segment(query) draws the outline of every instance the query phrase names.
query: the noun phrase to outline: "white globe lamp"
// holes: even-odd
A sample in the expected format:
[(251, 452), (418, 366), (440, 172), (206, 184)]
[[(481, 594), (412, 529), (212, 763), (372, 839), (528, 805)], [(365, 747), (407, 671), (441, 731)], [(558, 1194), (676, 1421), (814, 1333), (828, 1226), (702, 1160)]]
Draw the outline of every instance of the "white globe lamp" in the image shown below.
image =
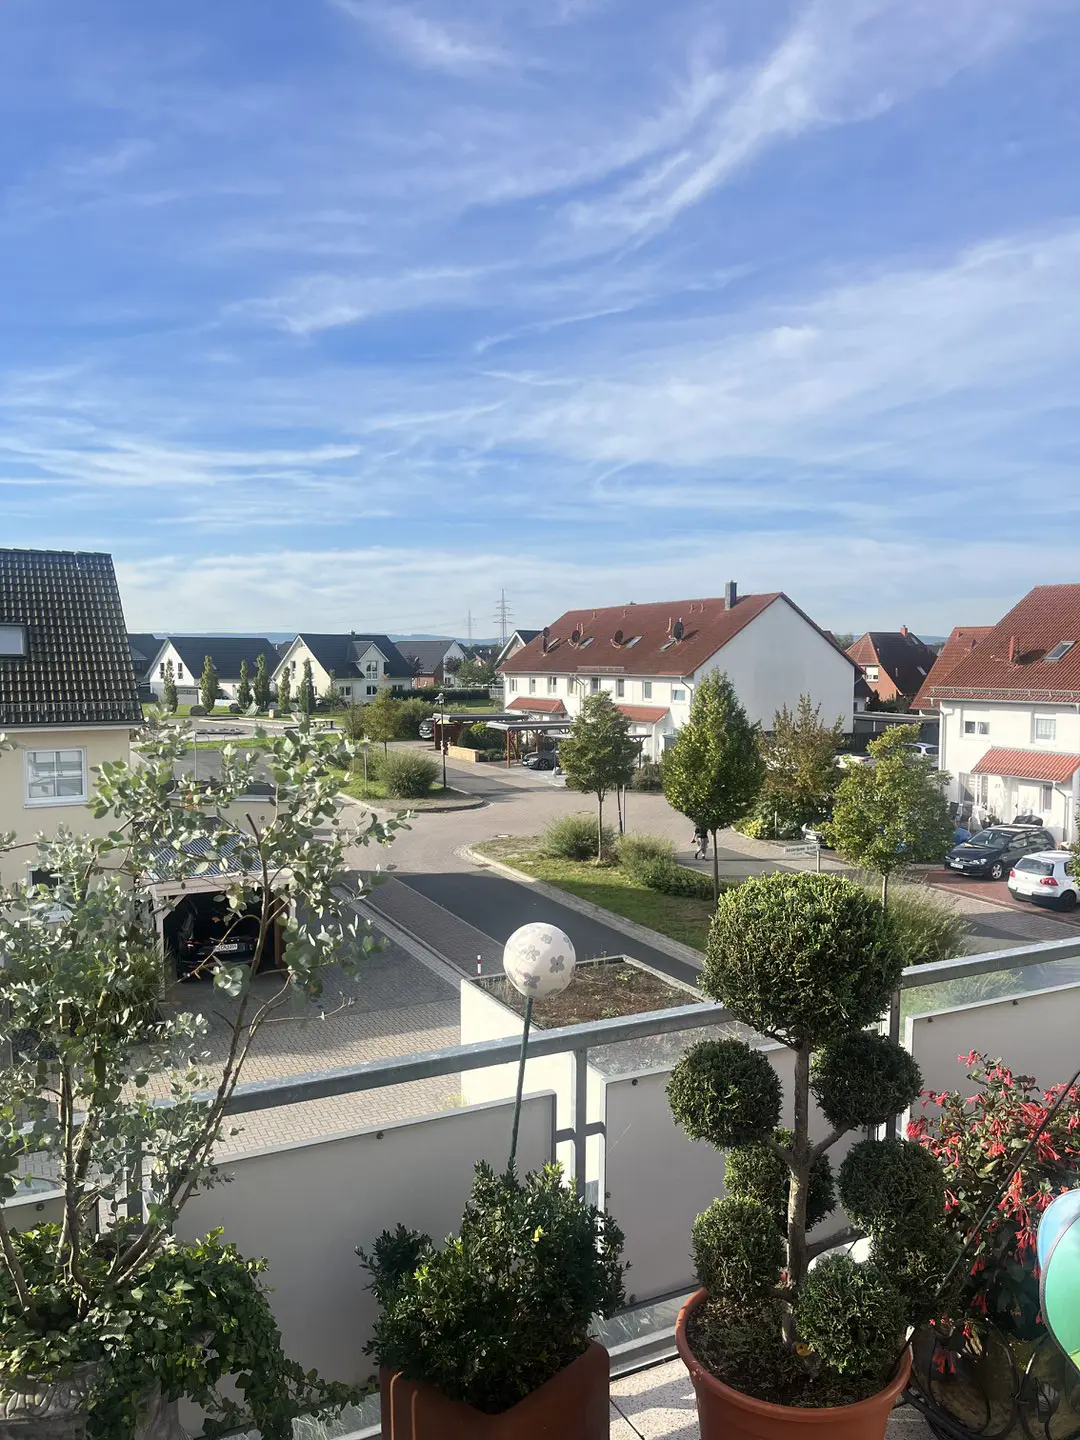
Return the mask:
[(572, 979), (576, 961), (574, 946), (567, 935), (559, 927), (541, 922), (533, 922), (519, 928), (511, 934), (504, 947), (503, 958), (504, 972), (511, 983), (525, 999), (523, 1029), (518, 1072), (509, 1164), (512, 1168), (515, 1162), (525, 1071), (527, 1047), (534, 1001), (550, 997), (564, 991)]

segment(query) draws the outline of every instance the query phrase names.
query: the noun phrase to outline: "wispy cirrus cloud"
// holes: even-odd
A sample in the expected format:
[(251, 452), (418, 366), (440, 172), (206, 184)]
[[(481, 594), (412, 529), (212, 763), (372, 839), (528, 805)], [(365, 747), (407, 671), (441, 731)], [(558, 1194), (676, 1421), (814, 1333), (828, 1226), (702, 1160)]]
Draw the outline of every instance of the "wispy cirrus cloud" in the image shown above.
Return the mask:
[(403, 4), (385, 3), (381, 0), (332, 0), (337, 7), (364, 25), (376, 38), (396, 51), (410, 62), (425, 68), (466, 76), (492, 67), (511, 64), (511, 57), (501, 47), (470, 33), (460, 25), (433, 18)]

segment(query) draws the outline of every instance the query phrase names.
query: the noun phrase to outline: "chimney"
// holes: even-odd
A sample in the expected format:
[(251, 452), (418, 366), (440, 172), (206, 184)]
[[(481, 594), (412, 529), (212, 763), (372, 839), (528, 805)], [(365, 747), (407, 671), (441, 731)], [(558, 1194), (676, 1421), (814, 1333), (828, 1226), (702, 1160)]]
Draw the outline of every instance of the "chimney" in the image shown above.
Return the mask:
[(900, 627), (899, 633), (906, 641), (909, 637), (909, 633), (908, 628), (903, 623)]
[(725, 588), (725, 608), (729, 610), (733, 609), (738, 601), (737, 583), (733, 580), (726, 583)]
[(669, 616), (667, 629), (667, 633), (669, 637), (672, 635), (673, 627), (673, 617)]
[(1017, 636), (1010, 637), (1008, 653), (1008, 662), (1015, 665), (1017, 654)]

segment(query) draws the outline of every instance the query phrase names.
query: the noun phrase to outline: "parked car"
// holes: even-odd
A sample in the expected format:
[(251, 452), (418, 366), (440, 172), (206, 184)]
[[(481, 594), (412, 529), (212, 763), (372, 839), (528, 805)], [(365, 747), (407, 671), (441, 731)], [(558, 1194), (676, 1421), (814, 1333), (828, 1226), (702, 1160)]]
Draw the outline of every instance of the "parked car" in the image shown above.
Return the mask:
[(256, 955), (260, 925), (259, 917), (253, 914), (235, 915), (224, 897), (216, 897), (207, 903), (197, 904), (193, 901), (178, 907), (176, 937), (178, 974), (180, 978), (209, 977), (219, 959), (223, 963), (251, 963)]
[(556, 765), (556, 758), (554, 752), (532, 752), (524, 756), (522, 762), (523, 766), (532, 770), (554, 770)]
[(1080, 882), (1075, 875), (1071, 852), (1058, 849), (1052, 849), (1034, 853), (1019, 859), (1010, 871), (1008, 887), (1015, 899), (1072, 911), (1080, 900)]
[(1024, 856), (1041, 851), (1054, 849), (1054, 839), (1044, 828), (1009, 825), (998, 825), (978, 831), (967, 840), (951, 848), (945, 860), (945, 867), (980, 878), (999, 880)]
[(906, 747), (921, 759), (928, 759), (936, 763), (938, 758), (938, 747), (936, 743), (922, 742), (915, 742)]
[(418, 732), (421, 739), (429, 740), (433, 738), (434, 724), (433, 720), (429, 718), (424, 718), (419, 723)]

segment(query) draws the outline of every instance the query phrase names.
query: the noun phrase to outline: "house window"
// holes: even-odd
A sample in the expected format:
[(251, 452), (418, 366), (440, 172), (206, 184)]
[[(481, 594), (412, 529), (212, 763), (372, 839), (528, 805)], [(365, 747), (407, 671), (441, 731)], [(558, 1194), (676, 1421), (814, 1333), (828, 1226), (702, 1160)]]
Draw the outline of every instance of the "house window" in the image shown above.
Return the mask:
[(367, 684), (366, 687), (366, 695), (370, 697), (378, 694), (378, 685)]
[(1034, 740), (1039, 741), (1054, 741), (1056, 737), (1056, 718), (1050, 717), (1036, 716), (1034, 720)]
[(672, 703), (685, 702), (686, 698), (686, 691), (682, 688), (672, 688)]
[(365, 675), (369, 678), (377, 678), (379, 673), (378, 668), (378, 662), (374, 661), (368, 661), (365, 666)]
[(517, 679), (512, 677), (508, 679), (508, 689), (510, 693), (517, 693)]
[(351, 684), (344, 684), (339, 687), (339, 693), (346, 698), (351, 698), (352, 694), (352, 688)]
[(652, 698), (652, 681), (643, 681), (642, 686), (642, 697), (647, 700)]
[(25, 657), (28, 653), (27, 644), (27, 630), (25, 626), (5, 624), (0, 626), (0, 657), (9, 658)]
[(87, 800), (86, 765), (86, 753), (84, 749), (64, 750), (27, 750), (26, 755), (26, 806), (75, 804)]
[(553, 676), (547, 678), (547, 691), (548, 695), (556, 695), (558, 690), (558, 678)]
[(972, 720), (966, 720), (963, 727), (965, 735), (970, 735), (989, 736), (989, 722), (982, 720), (978, 721)]
[(598, 676), (593, 676), (590, 680), (590, 694), (598, 694), (600, 691), (600, 680)]
[(868, 682), (877, 682), (879, 679), (879, 666), (875, 665), (868, 665), (864, 667), (864, 673), (865, 677)]
[(291, 670), (294, 675), (297, 670), (297, 662), (294, 658), (291, 663)]
[(177, 668), (177, 679), (181, 680), (184, 678), (184, 674), (183, 665), (178, 663)]
[(621, 698), (625, 696), (625, 680), (621, 678), (617, 678), (615, 684), (615, 690), (616, 696)]
[(1050, 784), (1042, 784), (1040, 794), (1040, 808), (1044, 816), (1048, 816), (1051, 811), (1053, 803), (1053, 786)]
[(974, 799), (974, 793), (972, 787), (972, 776), (967, 773), (959, 773), (957, 779), (959, 804), (971, 804)]
[(532, 695), (536, 694), (537, 685), (535, 677), (530, 677), (528, 683), (528, 693)]
[(164, 679), (165, 677), (165, 665), (163, 661), (159, 668), (159, 678)]
[(975, 783), (975, 791), (977, 803), (983, 806), (987, 805), (988, 799), (989, 778), (987, 774), (980, 774), (974, 777)]

